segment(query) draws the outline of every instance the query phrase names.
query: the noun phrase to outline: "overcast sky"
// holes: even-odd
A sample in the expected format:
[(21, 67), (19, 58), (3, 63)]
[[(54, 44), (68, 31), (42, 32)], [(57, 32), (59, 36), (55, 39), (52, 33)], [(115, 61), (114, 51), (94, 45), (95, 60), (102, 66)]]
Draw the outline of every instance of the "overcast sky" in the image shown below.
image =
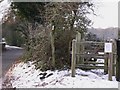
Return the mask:
[[(90, 15), (89, 18), (94, 22), (93, 27), (98, 28), (104, 28), (113, 27), (117, 27), (118, 25), (118, 1), (120, 1), (120, 0), (92, 0), (95, 4), (96, 8), (95, 6), (95, 12), (97, 15), (98, 16)], [(3, 0), (5, 1), (7, 0)]]
[(98, 15), (96, 16), (92, 15), (88, 17), (90, 17), (90, 19), (92, 19), (94, 23), (93, 26), (93, 27), (98, 28), (102, 28), (113, 27), (117, 27), (118, 25), (118, 1), (120, 1), (120, 0), (100, 0), (98, 3), (98, 0), (96, 0), (96, 2), (93, 0), (95, 2), (96, 6), (95, 13)]

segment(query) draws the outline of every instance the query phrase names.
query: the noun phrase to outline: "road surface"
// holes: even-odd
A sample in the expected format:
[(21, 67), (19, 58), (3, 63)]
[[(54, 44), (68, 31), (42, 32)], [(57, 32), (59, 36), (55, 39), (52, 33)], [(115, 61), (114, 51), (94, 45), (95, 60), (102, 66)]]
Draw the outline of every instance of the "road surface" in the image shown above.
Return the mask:
[(24, 51), (25, 50), (17, 48), (13, 48), (11, 47), (10, 49), (10, 47), (5, 50), (7, 51), (3, 51), (2, 54), (2, 76), (4, 77), (5, 74), (15, 61), (19, 59), (20, 55), (21, 57)]

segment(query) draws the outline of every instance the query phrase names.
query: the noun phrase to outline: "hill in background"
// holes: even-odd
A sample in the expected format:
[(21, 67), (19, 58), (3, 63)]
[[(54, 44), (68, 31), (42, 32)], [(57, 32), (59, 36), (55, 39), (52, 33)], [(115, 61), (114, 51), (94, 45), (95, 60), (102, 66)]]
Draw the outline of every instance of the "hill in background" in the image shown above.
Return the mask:
[(118, 28), (114, 28), (113, 27), (104, 29), (100, 28), (92, 28), (88, 29), (88, 32), (90, 32), (97, 35), (97, 37), (104, 40), (111, 39), (118, 39)]

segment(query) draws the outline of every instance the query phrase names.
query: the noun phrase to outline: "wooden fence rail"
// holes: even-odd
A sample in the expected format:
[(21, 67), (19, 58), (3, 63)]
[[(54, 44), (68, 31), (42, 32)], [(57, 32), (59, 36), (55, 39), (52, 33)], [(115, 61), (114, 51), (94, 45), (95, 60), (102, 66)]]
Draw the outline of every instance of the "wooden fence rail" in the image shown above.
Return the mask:
[[(93, 47), (94, 47), (95, 44), (95, 47), (99, 47), (99, 46), (103, 48), (104, 48), (104, 46), (106, 42), (100, 42), (86, 41), (81, 39), (81, 35), (79, 34), (77, 34), (76, 37), (77, 38), (72, 41), (72, 55), (71, 68), (72, 72), (71, 76), (74, 77), (75, 77), (75, 70), (76, 66), (78, 68), (84, 69), (82, 68), (91, 69), (104, 69), (104, 73), (107, 74), (108, 72), (108, 78), (111, 82), (112, 78), (112, 75), (116, 75), (115, 68), (116, 70), (116, 45), (114, 41), (108, 43), (112, 43), (112, 51), (111, 53), (107, 53), (103, 51), (103, 54), (99, 54), (97, 53), (96, 55), (96, 50), (90, 49), (92, 50), (87, 50), (85, 45), (89, 45), (89, 48)], [(100, 59), (104, 59), (104, 63), (102, 62), (103, 63), (97, 62), (93, 62), (88, 60), (88, 61), (86, 60), (85, 62), (85, 58), (89, 59), (91, 58)], [(103, 64), (103, 66), (96, 66), (99, 64)], [(85, 53), (88, 52), (90, 53)], [(91, 65), (92, 63), (92, 67)], [(90, 46), (91, 44), (91, 47)]]

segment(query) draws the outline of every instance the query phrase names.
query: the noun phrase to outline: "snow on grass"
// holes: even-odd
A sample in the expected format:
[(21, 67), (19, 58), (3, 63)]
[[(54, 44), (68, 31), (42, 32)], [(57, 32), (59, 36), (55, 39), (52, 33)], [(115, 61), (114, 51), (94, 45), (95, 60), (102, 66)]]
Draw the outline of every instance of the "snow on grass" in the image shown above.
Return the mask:
[(2, 87), (2, 78), (0, 78), (0, 90)]
[[(85, 71), (78, 69), (76, 69), (76, 75), (75, 77), (71, 77), (71, 71), (69, 70), (64, 70), (60, 71), (56, 70), (57, 71), (51, 71), (49, 70), (45, 72), (39, 71), (41, 70), (36, 70), (35, 67), (31, 62), (25, 63), (22, 62), (22, 63), (15, 64), (13, 69), (6, 74), (7, 76), (8, 74), (10, 78), (11, 76), (11, 82), (13, 87), (20, 88), (118, 88), (118, 83), (115, 79), (115, 77), (113, 77), (113, 81), (108, 81), (108, 75), (102, 75), (104, 74), (98, 75), (99, 70), (97, 70)], [(45, 77), (43, 77), (43, 74), (45, 74)], [(100, 70), (100, 71), (104, 71), (102, 70)], [(98, 73), (95, 73), (96, 72)]]
[[(103, 59), (97, 59), (97, 61), (95, 62), (100, 63), (104, 63), (105, 60)], [(96, 66), (104, 66), (104, 64), (99, 64)]]
[(14, 48), (17, 49), (23, 49), (20, 47), (7, 45), (5, 47), (8, 49)]

